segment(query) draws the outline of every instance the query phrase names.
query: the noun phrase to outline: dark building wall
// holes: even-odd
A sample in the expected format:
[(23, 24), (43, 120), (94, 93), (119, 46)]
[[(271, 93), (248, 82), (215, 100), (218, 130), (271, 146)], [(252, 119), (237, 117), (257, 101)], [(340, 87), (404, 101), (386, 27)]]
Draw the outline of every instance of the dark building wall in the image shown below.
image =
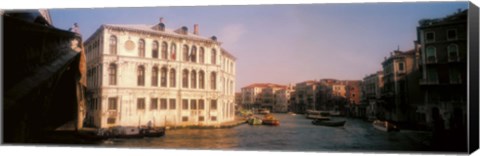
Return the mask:
[(71, 41), (75, 39), (82, 41), (80, 37), (73, 33), (56, 29), (42, 23), (33, 23), (26, 20), (19, 19), (7, 13), (3, 15), (4, 23), (4, 68), (3, 73), (4, 77), (3, 84), (5, 84), (3, 98), (3, 129), (4, 143), (19, 143), (40, 142), (45, 134), (52, 131), (70, 121), (78, 119), (78, 111), (82, 94), (78, 94), (78, 91), (84, 91), (83, 86), (78, 82), (81, 78), (80, 66), (81, 58), (80, 52), (74, 50)]

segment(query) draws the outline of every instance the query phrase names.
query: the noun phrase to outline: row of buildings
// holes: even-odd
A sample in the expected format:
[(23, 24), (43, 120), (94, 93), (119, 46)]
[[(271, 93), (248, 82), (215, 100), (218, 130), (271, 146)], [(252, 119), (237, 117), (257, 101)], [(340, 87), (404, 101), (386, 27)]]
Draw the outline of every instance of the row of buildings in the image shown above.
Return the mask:
[(167, 29), (161, 18), (159, 23), (155, 25), (133, 25), (105, 24), (98, 28), (94, 34), (84, 42), (87, 60), (88, 85), (87, 100), (87, 113), (85, 119), (85, 125), (102, 128), (116, 126), (143, 126), (147, 125), (158, 126), (214, 126), (226, 122), (234, 120), (234, 91), (236, 80), (235, 57), (223, 48), (215, 36), (208, 38), (199, 35), (199, 27), (196, 23), (192, 33), (184, 26), (175, 30)]
[(290, 102), (290, 97), (291, 93), (294, 89), (292, 85), (282, 85), (270, 83), (256, 83), (245, 87), (241, 88), (241, 93), (237, 93), (237, 97), (236, 98), (237, 104), (242, 104), (242, 107), (247, 109), (258, 108), (265, 108), (270, 110), (274, 112), (288, 112), (288, 106)]
[(456, 130), (466, 128), (467, 96), (467, 10), (459, 11), (445, 18), (420, 20), (417, 29), (417, 39), (412, 50), (404, 51), (397, 50), (390, 53), (391, 54), (382, 61), (382, 70), (367, 75), (363, 80), (364, 84), (362, 88), (363, 95), (362, 100), (367, 107), (367, 113), (366, 117), (371, 119), (380, 118), (417, 127)]
[(359, 80), (345, 80), (323, 79), (319, 81), (311, 80), (298, 83), (294, 85), (281, 85), (269, 83), (256, 83), (242, 88), (241, 93), (237, 93), (237, 102), (247, 109), (258, 108), (267, 108), (274, 112), (289, 112), (304, 113), (308, 110), (320, 110), (333, 111), (347, 115), (361, 115), (360, 100), (361, 94), (360, 90), (362, 82)]
[(257, 83), (242, 88), (240, 93), (236, 94), (236, 102), (247, 109), (254, 108), (268, 108), (275, 112), (285, 112), (290, 111), (298, 113), (304, 113), (308, 110), (322, 110), (343, 115), (371, 120), (377, 119), (393, 121), (404, 126), (412, 126), (412, 128), (430, 128), (438, 126), (448, 129), (460, 129), (466, 127), (467, 73), (467, 10), (459, 11), (445, 18), (420, 20), (417, 29), (417, 38), (412, 49), (407, 51), (395, 50), (381, 62), (382, 69), (367, 75), (361, 80), (346, 80), (326, 79), (301, 82), (294, 85), (282, 85), (267, 83)]

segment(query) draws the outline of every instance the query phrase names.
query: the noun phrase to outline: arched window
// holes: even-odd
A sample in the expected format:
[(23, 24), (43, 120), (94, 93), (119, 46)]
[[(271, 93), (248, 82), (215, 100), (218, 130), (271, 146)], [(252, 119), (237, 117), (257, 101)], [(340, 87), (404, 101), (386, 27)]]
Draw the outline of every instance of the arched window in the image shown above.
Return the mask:
[(113, 35), (110, 37), (109, 47), (110, 49), (110, 54), (114, 54), (113, 55), (117, 54), (117, 37)]
[(451, 62), (457, 61), (459, 60), (458, 51), (458, 46), (455, 44), (451, 44), (453, 45), (449, 45), (448, 48), (448, 60)]
[(189, 49), (187, 45), (184, 45), (182, 51), (182, 55), (183, 61), (188, 61), (189, 59), (189, 51), (188, 53)]
[(204, 48), (202, 47), (200, 47), (199, 54), (199, 63), (203, 64), (204, 62), (204, 56), (205, 58), (204, 54), (205, 56), (204, 52)]
[(170, 71), (170, 75), (169, 73), (170, 78), (169, 83), (170, 81), (170, 87), (176, 87), (176, 73), (175, 69), (172, 68)]
[(165, 59), (165, 61), (168, 57), (168, 51), (167, 53), (168, 49), (168, 46), (166, 42), (162, 42), (162, 47), (161, 45), (162, 49), (161, 53), (162, 59)]
[(436, 56), (436, 48), (434, 47), (429, 46), (431, 47), (427, 47), (426, 52), (426, 62), (429, 63), (435, 63), (437, 61)]
[(224, 77), (221, 77), (220, 83), (223, 87), (223, 93), (226, 94), (226, 81)]
[(196, 60), (196, 54), (197, 50), (196, 46), (193, 46), (191, 50), (190, 56), (191, 62), (194, 62), (195, 64)]
[(143, 66), (139, 66), (137, 70), (137, 85), (140, 86), (144, 86), (145, 84), (145, 68)]
[(171, 53), (170, 51), (171, 56), (170, 56), (172, 60), (176, 60), (176, 44), (172, 43), (171, 46)]
[(158, 51), (159, 53), (158, 49), (159, 47), (158, 46), (158, 42), (156, 41), (155, 40), (152, 44), (152, 58), (158, 58)]
[(151, 85), (154, 86), (158, 86), (158, 69), (157, 67), (153, 67), (152, 70), (152, 78), (151, 82), (152, 80)]
[(212, 90), (216, 90), (217, 86), (216, 88), (217, 84), (216, 86), (216, 73), (214, 72), (212, 72), (210, 77), (211, 83), (210, 81), (211, 88)]
[(216, 64), (216, 50), (214, 49), (212, 49), (211, 54), (211, 64)]
[(161, 87), (166, 87), (167, 85), (167, 68), (163, 67), (161, 70)]
[(192, 70), (191, 75), (191, 88), (196, 88), (197, 84), (196, 86), (197, 83), (195, 82), (197, 81), (196, 78), (196, 71), (194, 70)]
[(233, 94), (234, 90), (233, 92), (233, 82), (234, 81), (230, 80), (230, 89), (229, 87), (230, 94)]
[(108, 70), (109, 74), (109, 84), (112, 85), (116, 85), (117, 69), (116, 65), (112, 63), (112, 65), (111, 63)]
[(199, 74), (199, 87), (200, 89), (204, 89), (204, 85), (205, 83), (204, 78), (205, 80), (204, 76), (204, 72), (202, 71), (200, 71)]
[(188, 82), (189, 78), (188, 80), (189, 74), (189, 73), (187, 69), (184, 69), (182, 75), (182, 87), (184, 88), (188, 88)]
[(138, 42), (138, 47), (139, 57), (145, 57), (145, 41), (142, 39), (141, 38)]

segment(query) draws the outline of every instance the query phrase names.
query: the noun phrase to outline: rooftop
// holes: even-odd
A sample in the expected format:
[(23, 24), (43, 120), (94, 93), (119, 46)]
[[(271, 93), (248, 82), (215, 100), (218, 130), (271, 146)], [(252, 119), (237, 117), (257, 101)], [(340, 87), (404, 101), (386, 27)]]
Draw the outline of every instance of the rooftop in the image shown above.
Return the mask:
[(245, 87), (242, 88), (255, 88), (253, 87), (261, 88), (265, 88), (269, 87), (276, 88), (285, 88), (288, 86), (276, 84), (270, 83), (256, 83), (249, 85)]
[(419, 27), (428, 27), (441, 25), (445, 24), (452, 23), (459, 21), (465, 21), (467, 20), (468, 10), (463, 10), (459, 9), (458, 11), (454, 13), (443, 18), (429, 19), (423, 19), (419, 21)]

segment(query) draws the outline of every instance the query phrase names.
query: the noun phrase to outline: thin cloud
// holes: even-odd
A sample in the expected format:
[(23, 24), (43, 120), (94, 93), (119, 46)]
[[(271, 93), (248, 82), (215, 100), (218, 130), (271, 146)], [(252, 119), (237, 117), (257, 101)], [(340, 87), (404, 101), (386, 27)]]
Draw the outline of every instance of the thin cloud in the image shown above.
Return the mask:
[(233, 45), (237, 44), (237, 43), (243, 35), (247, 33), (247, 30), (243, 24), (229, 24), (222, 28), (219, 35), (221, 41), (226, 44), (227, 48), (229, 45)]

